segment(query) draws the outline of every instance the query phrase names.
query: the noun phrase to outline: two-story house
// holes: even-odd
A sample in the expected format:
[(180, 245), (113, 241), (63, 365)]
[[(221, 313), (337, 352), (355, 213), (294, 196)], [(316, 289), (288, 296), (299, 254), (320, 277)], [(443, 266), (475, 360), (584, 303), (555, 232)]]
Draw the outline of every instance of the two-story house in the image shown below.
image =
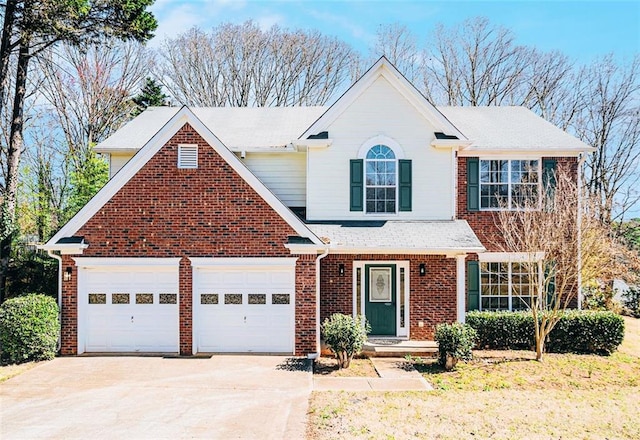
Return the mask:
[(404, 339), (431, 340), (436, 323), (463, 321), (469, 309), (516, 309), (517, 283), (523, 282), (517, 256), (500, 252), (494, 214), (504, 199), (514, 208), (524, 185), (542, 185), (542, 174), (563, 161), (577, 170), (580, 157), (591, 148), (522, 107), (436, 108), (383, 57), (330, 107), (246, 108), (150, 108), (95, 148), (110, 157), (111, 179), (90, 202), (43, 247), (61, 261), (62, 353), (105, 352), (269, 352), (303, 354), (319, 351), (321, 320), (336, 312), (366, 315), (374, 335)]

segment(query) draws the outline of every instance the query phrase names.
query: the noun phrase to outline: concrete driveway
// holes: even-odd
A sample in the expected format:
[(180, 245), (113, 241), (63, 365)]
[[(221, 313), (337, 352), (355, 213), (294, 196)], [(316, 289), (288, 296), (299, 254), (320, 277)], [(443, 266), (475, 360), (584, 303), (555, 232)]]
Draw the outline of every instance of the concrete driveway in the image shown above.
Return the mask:
[(150, 439), (171, 438), (244, 439), (304, 439), (308, 399), (312, 386), (312, 375), (301, 364), (285, 357), (263, 356), (214, 356), (209, 359), (142, 357), (78, 357), (58, 358), (0, 384), (0, 436), (3, 440), (14, 439), (62, 438), (67, 439)]

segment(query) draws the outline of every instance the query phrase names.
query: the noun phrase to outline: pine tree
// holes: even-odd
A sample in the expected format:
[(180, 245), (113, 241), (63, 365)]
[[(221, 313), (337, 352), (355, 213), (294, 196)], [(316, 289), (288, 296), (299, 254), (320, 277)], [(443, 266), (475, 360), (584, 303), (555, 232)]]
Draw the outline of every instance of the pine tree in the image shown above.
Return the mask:
[(169, 97), (163, 93), (161, 84), (157, 83), (153, 78), (147, 77), (144, 85), (139, 94), (132, 99), (138, 108), (133, 112), (133, 116), (136, 116), (143, 112), (147, 107), (154, 106), (162, 106), (166, 105), (165, 100)]

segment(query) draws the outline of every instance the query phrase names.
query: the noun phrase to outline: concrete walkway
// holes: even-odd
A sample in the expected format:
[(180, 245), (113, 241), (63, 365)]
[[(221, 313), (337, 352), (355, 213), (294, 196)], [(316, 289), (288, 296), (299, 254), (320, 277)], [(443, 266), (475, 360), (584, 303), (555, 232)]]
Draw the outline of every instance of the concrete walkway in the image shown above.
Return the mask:
[(378, 378), (360, 377), (343, 378), (331, 377), (313, 377), (313, 390), (320, 391), (338, 390), (345, 391), (426, 391), (433, 390), (433, 388), (412, 365), (402, 358), (370, 358), (379, 376)]

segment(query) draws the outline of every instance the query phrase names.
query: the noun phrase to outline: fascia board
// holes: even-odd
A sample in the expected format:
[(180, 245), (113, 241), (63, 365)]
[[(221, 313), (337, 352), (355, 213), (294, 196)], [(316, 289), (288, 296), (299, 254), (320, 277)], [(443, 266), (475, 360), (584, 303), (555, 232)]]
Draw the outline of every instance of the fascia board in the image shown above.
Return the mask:
[(308, 237), (316, 244), (321, 245), (320, 239), (314, 235), (294, 213), (290, 210), (246, 167), (202, 122), (188, 107), (184, 106), (151, 138), (139, 152), (66, 224), (46, 243), (52, 247), (61, 238), (72, 235), (78, 230), (106, 204), (186, 123), (190, 124), (203, 138), (260, 196), (301, 236)]
[(434, 248), (428, 249), (406, 248), (372, 247), (330, 247), (329, 254), (399, 254), (422, 255), (444, 255), (451, 256), (472, 253), (481, 253), (486, 251), (486, 248), (482, 247), (456, 248)]
[(83, 254), (84, 249), (88, 248), (88, 244), (84, 243), (77, 243), (55, 244), (47, 244), (35, 246), (39, 249), (47, 251), (60, 251), (60, 255), (79, 255)]
[(466, 136), (462, 133), (434, 106), (384, 57), (381, 58), (357, 81), (324, 113), (298, 138), (305, 139), (310, 135), (325, 130), (377, 79), (381, 76), (388, 80), (398, 91), (401, 95), (411, 103), (423, 117), (433, 124), (437, 130), (446, 132), (456, 135), (461, 139), (465, 140)]
[(72, 235), (78, 230), (98, 212), (172, 137), (189, 119), (187, 112), (191, 113), (187, 107), (183, 107), (158, 131), (132, 159), (128, 161), (112, 179), (108, 181), (102, 189), (68, 222), (46, 243), (52, 246), (60, 239)]
[(596, 150), (580, 148), (518, 148), (508, 149), (504, 148), (500, 149), (492, 148), (476, 148), (470, 147), (458, 151), (458, 157), (476, 157), (480, 156), (487, 157), (515, 157), (526, 156), (549, 157), (577, 157), (586, 152), (591, 152)]

